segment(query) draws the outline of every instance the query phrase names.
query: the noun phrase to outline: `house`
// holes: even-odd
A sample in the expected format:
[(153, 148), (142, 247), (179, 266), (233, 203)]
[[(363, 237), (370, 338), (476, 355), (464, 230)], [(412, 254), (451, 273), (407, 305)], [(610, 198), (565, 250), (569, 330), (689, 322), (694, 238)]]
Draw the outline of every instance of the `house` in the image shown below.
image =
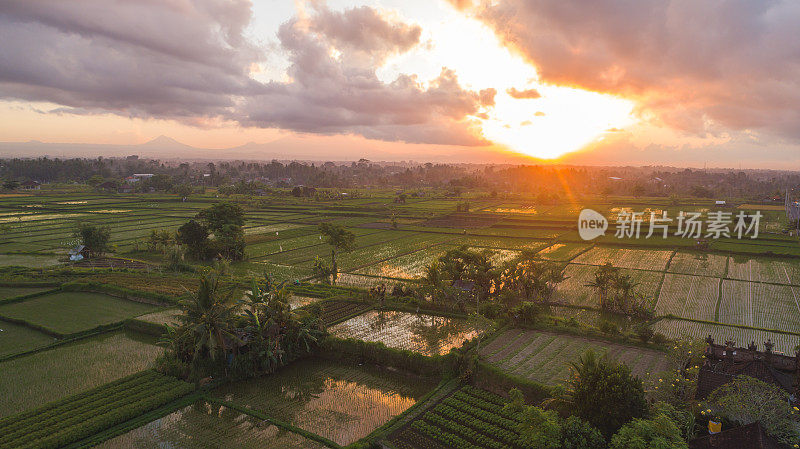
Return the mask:
[(754, 341), (746, 348), (734, 347), (735, 343), (727, 340), (724, 345), (715, 344), (710, 334), (706, 340), (707, 345), (703, 364), (699, 371), (695, 399), (703, 399), (719, 387), (732, 381), (738, 376), (745, 375), (778, 386), (794, 396), (795, 402), (800, 396), (800, 352), (794, 357), (772, 352), (774, 345), (769, 339), (764, 343), (765, 351), (758, 351)]
[(41, 185), (39, 182), (31, 180), (26, 180), (28, 181), (25, 181), (20, 184), (20, 188), (24, 190), (39, 190)]
[(118, 193), (126, 194), (133, 193), (134, 189), (135, 188), (131, 185), (127, 184), (124, 184), (118, 188)]
[(70, 261), (79, 261), (90, 257), (90, 249), (84, 245), (79, 245), (69, 251), (69, 257)]
[(718, 433), (693, 439), (688, 443), (689, 449), (721, 449), (726, 448), (749, 449), (783, 449), (787, 447), (781, 444), (773, 438), (766, 434), (762, 426), (758, 422), (747, 425), (733, 428)]
[(715, 202), (715, 206), (718, 207), (727, 207), (728, 205), (726, 201), (722, 200), (716, 200)]

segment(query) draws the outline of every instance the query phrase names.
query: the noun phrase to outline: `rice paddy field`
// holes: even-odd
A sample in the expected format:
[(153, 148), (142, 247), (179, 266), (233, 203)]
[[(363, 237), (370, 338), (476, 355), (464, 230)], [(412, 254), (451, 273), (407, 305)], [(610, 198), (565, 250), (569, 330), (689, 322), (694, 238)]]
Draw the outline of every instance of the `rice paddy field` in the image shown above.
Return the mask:
[(136, 319), (150, 323), (162, 325), (172, 324), (177, 321), (177, 317), (180, 313), (180, 311), (174, 308), (159, 311), (137, 316)]
[(49, 290), (52, 288), (48, 287), (4, 287), (0, 286), (0, 301), (10, 298), (37, 293)]
[(642, 269), (658, 271), (664, 271), (673, 251), (637, 249), (626, 249), (602, 247), (595, 247), (574, 258), (571, 262), (592, 265), (602, 265), (606, 263), (610, 263), (616, 267), (634, 269)]
[(591, 350), (598, 354), (605, 354), (611, 359), (629, 366), (633, 374), (641, 377), (669, 369), (669, 365), (664, 352), (574, 336), (534, 330), (511, 329), (502, 333), (480, 349), (479, 354), (488, 362), (513, 375), (546, 384), (559, 384), (567, 380), (570, 373), (570, 364), (577, 361), (586, 351)]
[(690, 339), (703, 340), (710, 335), (720, 344), (730, 340), (738, 347), (746, 347), (753, 341), (759, 348), (763, 348), (763, 343), (769, 340), (775, 343), (774, 351), (789, 355), (795, 355), (795, 348), (800, 342), (800, 335), (796, 335), (730, 326), (712, 323), (705, 323), (674, 319), (665, 319), (657, 321), (652, 327), (655, 331), (676, 339)]
[(274, 375), (230, 384), (215, 390), (210, 394), (216, 399), (263, 412), (270, 416), (327, 438), (341, 445), (347, 445), (367, 435), (380, 426), (413, 405), (417, 400), (435, 386), (436, 381), (424, 378), (410, 379), (404, 374), (364, 366), (358, 367), (313, 359), (306, 359), (288, 366)]
[(329, 331), (332, 335), (342, 338), (353, 338), (367, 341), (380, 342), (392, 348), (415, 351), (427, 355), (440, 355), (445, 354), (452, 348), (460, 347), (464, 342), (478, 336), (485, 330), (483, 326), (460, 319), (392, 311), (385, 312), (369, 311), (331, 327)]
[(0, 394), (4, 399), (0, 403), (0, 417), (24, 411), (87, 390), (147, 368), (161, 351), (160, 347), (154, 345), (151, 339), (145, 339), (137, 335), (116, 332), (78, 341), (21, 357), (0, 362)]
[(41, 327), (58, 334), (67, 335), (91, 329), (100, 326), (122, 321), (126, 318), (146, 313), (157, 308), (152, 305), (123, 299), (97, 293), (85, 292), (60, 292), (32, 298), (9, 304), (0, 305), (0, 316), (22, 321)]
[(135, 429), (106, 441), (95, 447), (102, 449), (111, 449), (139, 447), (166, 447), (178, 449), (199, 449), (213, 447), (233, 447), (245, 449), (322, 449), (328, 447), (298, 434), (275, 426), (268, 422), (220, 405), (202, 400)]
[(5, 321), (0, 321), (0, 357), (7, 356), (31, 350), (54, 343), (57, 339), (53, 337), (25, 326)]
[[(380, 312), (363, 300), (372, 286), (401, 284), (415, 289), (429, 264), (449, 250), (464, 246), (484, 253), (497, 266), (525, 254), (564, 268), (566, 280), (556, 286), (549, 314), (595, 329), (608, 320), (629, 333), (634, 324), (626, 318), (601, 312), (598, 295), (589, 285), (601, 264), (610, 263), (628, 275), (656, 318), (648, 323), (654, 331), (671, 338), (704, 338), (710, 334), (719, 342), (731, 339), (741, 346), (772, 340), (778, 352), (791, 353), (800, 341), (800, 246), (795, 239), (782, 234), (780, 211), (773, 211), (764, 234), (757, 240), (720, 239), (703, 251), (690, 239), (617, 240), (611, 232), (589, 243), (580, 239), (576, 229), (577, 214), (587, 206), (613, 218), (629, 198), (542, 205), (521, 197), (491, 198), (469, 192), (470, 212), (455, 212), (463, 200), (433, 193), (398, 204), (392, 190), (363, 190), (358, 198), (332, 199), (233, 196), (246, 208), (245, 260), (230, 264), (228, 285), (239, 298), (248, 277), (269, 274), (276, 282), (290, 282), (292, 309), (322, 301), (322, 320), (333, 336), (374, 342), (428, 356), (445, 354), (490, 329), (476, 320), (387, 310)], [(154, 344), (154, 338), (105, 326), (133, 319), (159, 325), (174, 321), (177, 301), (198, 289), (198, 273), (210, 267), (200, 263), (181, 273), (161, 269), (163, 255), (147, 250), (145, 239), (154, 229), (172, 232), (203, 209), (224, 198), (215, 192), (182, 201), (174, 195), (59, 194), (42, 192), (23, 196), (3, 196), (0, 208), (0, 262), (0, 346), (0, 418), (87, 391), (151, 367), (162, 349)], [(403, 372), (329, 361), (329, 357), (296, 361), (273, 375), (228, 384), (135, 423), (99, 446), (103, 448), (142, 447), (199, 448), (213, 447), (318, 448), (355, 443), (413, 406), (440, 382)], [(507, 373), (552, 386), (566, 381), (570, 364), (590, 348), (628, 366), (641, 377), (670, 368), (663, 352), (606, 340), (540, 330), (507, 329), (479, 345), (481, 358)], [(397, 449), (452, 447), (459, 434), (445, 416), (469, 417), (489, 413), (513, 434), (513, 418), (502, 415), (503, 398), (470, 386), (439, 395), (425, 410), (401, 423), (387, 438)], [(66, 262), (66, 253), (77, 244), (74, 228), (82, 222), (107, 225), (111, 230), (111, 257), (148, 262), (137, 266), (91, 268)], [(330, 261), (330, 249), (318, 231), (319, 223), (338, 223), (356, 234), (355, 250), (336, 254), (339, 274), (338, 289), (312, 284), (315, 257)], [(168, 308), (97, 293), (59, 291), (17, 300), (13, 298), (48, 291), (67, 281), (105, 284), (170, 299)], [(661, 201), (649, 208), (675, 215), (680, 208)], [(687, 208), (708, 213), (712, 202), (698, 200)], [(507, 447), (498, 430), (486, 447)]]

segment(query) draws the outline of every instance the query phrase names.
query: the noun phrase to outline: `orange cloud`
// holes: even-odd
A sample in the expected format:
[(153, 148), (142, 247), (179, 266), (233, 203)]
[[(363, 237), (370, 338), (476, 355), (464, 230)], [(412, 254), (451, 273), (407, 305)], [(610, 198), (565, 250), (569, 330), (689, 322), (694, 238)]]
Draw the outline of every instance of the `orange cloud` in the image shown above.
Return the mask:
[(506, 90), (506, 91), (512, 98), (519, 99), (534, 99), (541, 98), (541, 94), (538, 90), (534, 89), (517, 90), (517, 89), (513, 87)]

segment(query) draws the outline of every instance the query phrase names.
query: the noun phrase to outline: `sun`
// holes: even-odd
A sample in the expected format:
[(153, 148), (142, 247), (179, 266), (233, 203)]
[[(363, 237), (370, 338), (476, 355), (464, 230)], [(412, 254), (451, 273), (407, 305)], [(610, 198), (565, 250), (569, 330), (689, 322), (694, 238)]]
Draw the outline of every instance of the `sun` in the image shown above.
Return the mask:
[[(632, 116), (634, 102), (609, 95), (573, 88), (549, 85), (540, 82), (536, 67), (504, 46), (490, 28), (481, 22), (452, 8), (437, 10), (441, 15), (422, 22), (425, 33), (422, 38), (426, 45), (392, 58), (377, 74), (383, 81), (390, 82), (402, 73), (413, 73), (426, 80), (433, 79), (438, 76), (443, 66), (455, 70), (462, 85), (473, 90), (493, 88), (497, 91), (495, 106), (484, 111), (487, 115), (479, 119), (483, 138), (517, 152), (543, 159), (553, 159), (570, 152), (577, 151), (604, 135), (611, 128), (621, 129), (637, 122)], [(534, 99), (512, 98), (506, 91), (512, 88), (519, 90), (536, 89), (542, 96)]]
[(540, 98), (530, 100), (513, 98), (506, 93), (498, 94), (495, 106), (488, 119), (483, 121), (482, 129), (485, 137), (492, 141), (506, 146), (515, 151), (542, 159), (554, 159), (570, 152), (577, 151), (603, 136), (607, 130), (624, 128), (636, 122), (632, 114), (634, 106), (633, 102), (612, 96), (578, 89), (552, 86), (539, 86)]

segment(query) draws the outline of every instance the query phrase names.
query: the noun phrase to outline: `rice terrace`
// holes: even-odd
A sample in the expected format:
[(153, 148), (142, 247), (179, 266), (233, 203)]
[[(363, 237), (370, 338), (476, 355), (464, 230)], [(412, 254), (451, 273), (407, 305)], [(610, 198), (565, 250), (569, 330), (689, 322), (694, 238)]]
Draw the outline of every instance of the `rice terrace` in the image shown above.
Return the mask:
[[(703, 436), (704, 412), (718, 406), (697, 392), (714, 345), (760, 348), (777, 357), (793, 357), (800, 341), (800, 252), (796, 237), (782, 232), (761, 232), (757, 239), (720, 238), (710, 243), (675, 236), (674, 224), (667, 239), (617, 238), (610, 232), (590, 242), (578, 236), (578, 211), (590, 207), (614, 222), (619, 208), (706, 211), (716, 207), (707, 199), (588, 195), (563, 201), (477, 189), (466, 193), (451, 189), (319, 188), (311, 196), (290, 188), (272, 188), (260, 193), (233, 193), (223, 185), (180, 194), (152, 192), (123, 194), (75, 184), (54, 184), (2, 199), (0, 318), (0, 448), (102, 447), (383, 448), (406, 449), (463, 448), (603, 447), (620, 439), (630, 418), (644, 424), (668, 415), (682, 441)], [(639, 389), (642, 411), (616, 422), (589, 410), (575, 416), (576, 401), (628, 400)], [(584, 384), (604, 370), (619, 370), (628, 383), (622, 397), (595, 398)], [(783, 211), (749, 200), (742, 211), (763, 213), (765, 223), (785, 225)], [(540, 425), (551, 423), (557, 444), (580, 437), (584, 446), (545, 446)]]

